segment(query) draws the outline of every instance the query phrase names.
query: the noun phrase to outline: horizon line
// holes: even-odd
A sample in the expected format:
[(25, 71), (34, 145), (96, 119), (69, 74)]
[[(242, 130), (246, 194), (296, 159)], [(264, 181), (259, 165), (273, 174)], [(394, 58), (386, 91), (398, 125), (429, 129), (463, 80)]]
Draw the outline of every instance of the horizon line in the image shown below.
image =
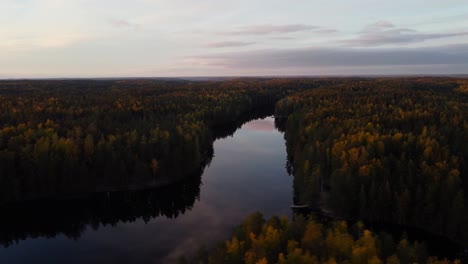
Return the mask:
[(339, 74), (303, 75), (295, 75), (291, 74), (281, 75), (221, 75), (205, 76), (201, 75), (175, 76), (144, 76), (128, 77), (130, 76), (108, 77), (14, 77), (6, 78), (0, 77), (0, 81), (25, 80), (115, 80), (138, 79), (217, 79), (240, 78), (327, 78), (331, 77), (340, 78), (361, 77), (361, 78), (390, 77), (468, 77), (468, 73), (448, 74), (439, 74), (429, 73), (427, 74)]

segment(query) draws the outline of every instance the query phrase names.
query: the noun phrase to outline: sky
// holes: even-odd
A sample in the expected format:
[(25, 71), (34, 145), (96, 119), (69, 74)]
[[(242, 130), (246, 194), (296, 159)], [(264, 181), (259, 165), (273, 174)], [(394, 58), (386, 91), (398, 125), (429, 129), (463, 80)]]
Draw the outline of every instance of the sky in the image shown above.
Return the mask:
[(209, 0), (0, 0), (0, 78), (125, 77), (229, 76), (316, 75), (383, 75), (406, 74), (468, 74), (468, 0), (395, 0), (391, 1), (363, 0), (344, 1), (340, 0), (241, 0), (231, 1)]

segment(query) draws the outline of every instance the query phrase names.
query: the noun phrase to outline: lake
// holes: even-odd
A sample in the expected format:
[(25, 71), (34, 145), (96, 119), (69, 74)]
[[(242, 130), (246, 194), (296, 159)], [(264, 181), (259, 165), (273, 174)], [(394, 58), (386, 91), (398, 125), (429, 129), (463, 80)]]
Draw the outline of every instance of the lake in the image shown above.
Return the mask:
[(233, 227), (238, 224), (249, 214), (258, 210), (267, 218), (273, 215), (291, 215), (290, 206), (293, 202), (293, 177), (287, 174), (286, 165), (287, 158), (283, 134), (275, 128), (274, 118), (268, 117), (246, 123), (231, 136), (214, 141), (214, 155), (209, 165), (192, 179), (164, 188), (128, 193), (101, 194), (83, 201), (72, 201), (46, 208), (31, 206), (15, 208), (15, 216), (2, 220), (0, 234), (1, 241), (4, 246), (0, 250), (0, 263), (174, 263), (181, 254), (192, 254), (202, 245), (211, 246), (215, 241), (227, 239)]

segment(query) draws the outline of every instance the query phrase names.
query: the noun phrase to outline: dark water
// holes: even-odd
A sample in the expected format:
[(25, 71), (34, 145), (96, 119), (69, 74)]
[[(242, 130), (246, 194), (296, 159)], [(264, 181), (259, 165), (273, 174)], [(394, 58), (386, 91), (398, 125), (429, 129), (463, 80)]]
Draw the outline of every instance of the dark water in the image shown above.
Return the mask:
[(286, 173), (286, 153), (283, 135), (275, 129), (273, 118), (269, 117), (246, 123), (230, 137), (217, 140), (214, 144), (214, 156), (209, 166), (200, 175), (166, 188), (129, 193), (104, 194), (83, 200), (63, 202), (49, 207), (35, 206), (19, 207), (2, 212), (0, 223), (0, 263), (172, 263), (182, 254), (191, 254), (203, 244), (212, 245), (214, 241), (226, 239), (229, 235), (232, 227), (241, 222), (246, 215), (258, 209), (267, 217), (274, 215), (291, 215), (289, 207), (293, 201), (292, 177)]

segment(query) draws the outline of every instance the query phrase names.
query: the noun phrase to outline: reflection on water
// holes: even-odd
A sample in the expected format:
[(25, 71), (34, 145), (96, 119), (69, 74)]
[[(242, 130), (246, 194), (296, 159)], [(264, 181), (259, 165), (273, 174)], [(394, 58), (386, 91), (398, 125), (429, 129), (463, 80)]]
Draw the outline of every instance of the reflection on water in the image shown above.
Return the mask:
[[(292, 202), (292, 177), (288, 176), (285, 168), (286, 154), (283, 135), (275, 129), (274, 119), (269, 117), (247, 123), (232, 136), (217, 140), (214, 144), (214, 156), (209, 167), (205, 168), (202, 176), (196, 175), (186, 181), (164, 188), (153, 190), (104, 194), (97, 194), (87, 198), (51, 203), (48, 207), (42, 204), (30, 204), (4, 209), (0, 221), (0, 243), (7, 247), (0, 249), (0, 263), (108, 263), (135, 263), (174, 262), (180, 254), (192, 253), (202, 244), (210, 245), (215, 241), (226, 238), (229, 234), (232, 226), (239, 223), (248, 214), (258, 209), (268, 217), (272, 215), (290, 214), (289, 206)], [(223, 138), (230, 133), (221, 133)]]

